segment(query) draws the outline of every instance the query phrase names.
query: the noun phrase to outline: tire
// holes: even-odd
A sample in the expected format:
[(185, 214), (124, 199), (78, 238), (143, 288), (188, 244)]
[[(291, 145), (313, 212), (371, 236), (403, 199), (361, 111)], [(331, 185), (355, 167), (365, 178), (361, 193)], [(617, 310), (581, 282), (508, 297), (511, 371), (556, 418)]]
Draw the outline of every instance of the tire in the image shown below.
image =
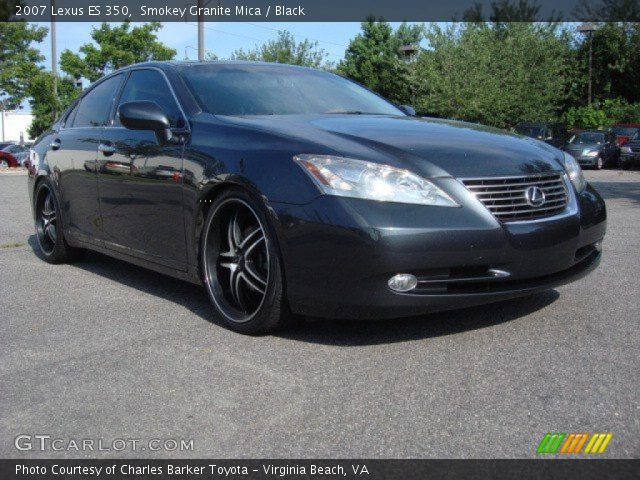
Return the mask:
[(10, 166), (8, 160), (4, 159), (0, 159), (0, 169), (10, 168), (8, 167)]
[(596, 170), (602, 170), (604, 166), (604, 162), (601, 156), (599, 156), (598, 158), (597, 156), (595, 167)]
[(54, 264), (68, 263), (78, 258), (81, 250), (69, 246), (65, 239), (63, 230), (60, 226), (63, 224), (58, 200), (53, 187), (48, 179), (44, 179), (37, 184), (34, 196), (35, 228), (35, 235), (39, 251), (43, 259), (49, 263)]
[(201, 269), (204, 284), (214, 309), (226, 326), (235, 331), (247, 334), (262, 334), (281, 329), (294, 323), (297, 319), (290, 311), (284, 292), (284, 275), (276, 236), (262, 205), (242, 189), (232, 188), (219, 195), (210, 208), (205, 221), (201, 241), (200, 255)]

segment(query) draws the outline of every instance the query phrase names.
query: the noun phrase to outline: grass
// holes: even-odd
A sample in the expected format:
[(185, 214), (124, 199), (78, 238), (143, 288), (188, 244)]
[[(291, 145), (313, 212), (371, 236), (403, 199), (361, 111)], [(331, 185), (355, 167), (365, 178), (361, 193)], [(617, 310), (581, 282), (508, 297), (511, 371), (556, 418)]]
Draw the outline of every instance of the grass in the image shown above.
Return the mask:
[(25, 245), (24, 243), (18, 242), (12, 242), (14, 243), (10, 243), (0, 244), (0, 249), (13, 248), (21, 247)]

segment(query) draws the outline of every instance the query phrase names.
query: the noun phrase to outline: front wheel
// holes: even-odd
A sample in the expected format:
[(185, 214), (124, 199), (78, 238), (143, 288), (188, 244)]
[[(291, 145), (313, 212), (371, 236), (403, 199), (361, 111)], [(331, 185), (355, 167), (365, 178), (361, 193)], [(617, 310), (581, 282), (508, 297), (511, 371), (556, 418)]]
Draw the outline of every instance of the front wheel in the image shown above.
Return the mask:
[(215, 201), (208, 212), (203, 231), (201, 254), (201, 267), (207, 292), (216, 311), (228, 327), (242, 333), (255, 334), (271, 332), (292, 323), (295, 317), (290, 312), (285, 298), (283, 275), (277, 241), (264, 210), (252, 197), (242, 190), (232, 189), (221, 194)]
[(604, 165), (604, 161), (603, 161), (602, 157), (599, 156), (596, 160), (596, 169), (599, 170), (603, 169)]

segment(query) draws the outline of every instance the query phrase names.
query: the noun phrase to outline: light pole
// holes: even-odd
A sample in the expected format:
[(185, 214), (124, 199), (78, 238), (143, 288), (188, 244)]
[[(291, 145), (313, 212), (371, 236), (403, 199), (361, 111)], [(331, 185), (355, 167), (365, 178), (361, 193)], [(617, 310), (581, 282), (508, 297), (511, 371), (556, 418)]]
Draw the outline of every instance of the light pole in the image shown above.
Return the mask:
[[(50, 24), (51, 46), (51, 65), (53, 80), (53, 89), (54, 103), (52, 115), (53, 117), (53, 121), (55, 121), (57, 116), (57, 107), (56, 109), (58, 95), (57, 94), (57, 46), (56, 23), (52, 15)], [(51, 0), (51, 12), (55, 11), (55, 0)]]
[(588, 105), (590, 106), (592, 102), (592, 77), (593, 49), (593, 34), (597, 28), (595, 24), (588, 22), (590, 23), (584, 23), (577, 27), (578, 32), (582, 33), (588, 36), (589, 48), (588, 69), (589, 67), (588, 78)]
[(196, 51), (198, 51), (199, 50), (191, 45), (187, 45), (186, 47), (185, 45), (185, 60), (189, 60), (188, 55), (188, 49), (192, 49)]
[(204, 58), (204, 27), (203, 0), (198, 0), (198, 19), (197, 17), (198, 29), (197, 31), (198, 35), (198, 60), (203, 62)]

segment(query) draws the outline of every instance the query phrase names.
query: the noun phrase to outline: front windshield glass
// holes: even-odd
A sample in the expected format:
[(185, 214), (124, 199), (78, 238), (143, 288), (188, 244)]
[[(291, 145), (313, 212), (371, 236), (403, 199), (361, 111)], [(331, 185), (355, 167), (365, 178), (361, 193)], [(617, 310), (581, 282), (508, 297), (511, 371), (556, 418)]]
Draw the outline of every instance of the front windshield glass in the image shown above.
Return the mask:
[(521, 126), (516, 126), (516, 132), (522, 135), (534, 138), (542, 138), (544, 131), (543, 127), (537, 126)]
[(569, 143), (574, 144), (600, 144), (604, 143), (604, 134), (598, 133), (584, 132), (574, 136), (570, 139)]
[(265, 115), (345, 113), (362, 114), (395, 115), (404, 116), (403, 112), (382, 98), (360, 86), (337, 75), (315, 70), (283, 66), (246, 64), (197, 64), (180, 66), (179, 70), (186, 83), (204, 110), (209, 113), (220, 115)]

